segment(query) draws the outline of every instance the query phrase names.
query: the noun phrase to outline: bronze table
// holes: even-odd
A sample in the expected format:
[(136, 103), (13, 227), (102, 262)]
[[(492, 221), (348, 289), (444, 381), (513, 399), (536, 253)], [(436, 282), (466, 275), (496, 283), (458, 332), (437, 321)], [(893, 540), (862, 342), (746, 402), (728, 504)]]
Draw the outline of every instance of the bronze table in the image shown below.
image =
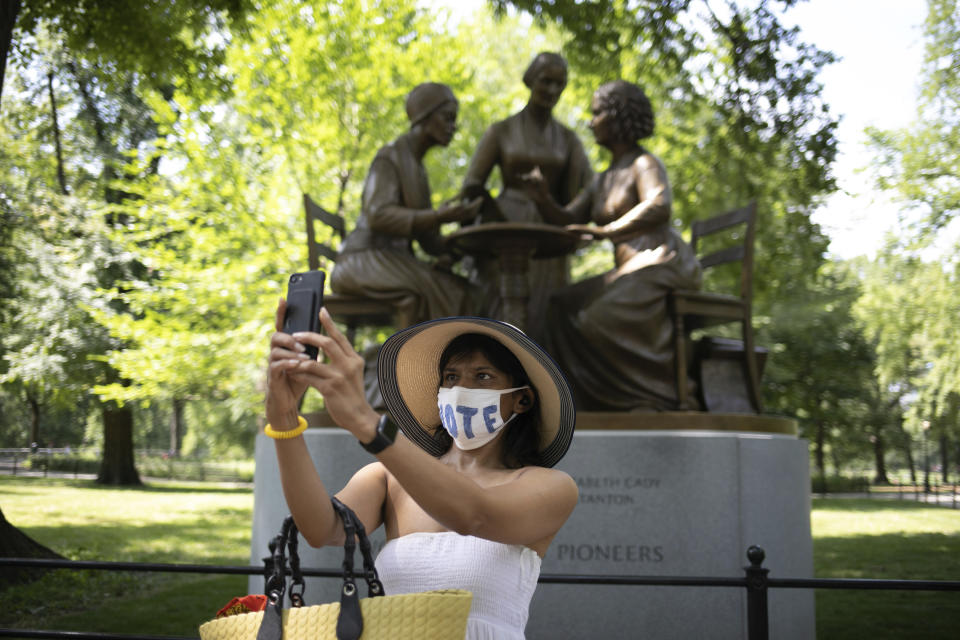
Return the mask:
[(453, 250), (479, 258), (495, 258), (499, 265), (499, 288), (504, 306), (503, 317), (499, 319), (526, 330), (527, 320), (527, 305), (530, 293), (528, 277), (529, 266), (532, 259), (556, 257), (572, 253), (580, 243), (580, 234), (568, 231), (562, 227), (539, 223), (496, 222), (465, 227), (448, 235), (445, 243)]

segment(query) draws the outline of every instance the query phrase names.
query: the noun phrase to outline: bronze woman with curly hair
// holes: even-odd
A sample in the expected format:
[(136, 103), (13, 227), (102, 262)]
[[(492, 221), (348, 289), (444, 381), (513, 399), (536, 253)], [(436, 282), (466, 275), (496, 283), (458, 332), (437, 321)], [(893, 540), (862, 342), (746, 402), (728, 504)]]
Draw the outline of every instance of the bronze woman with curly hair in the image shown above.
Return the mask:
[(654, 133), (654, 116), (650, 101), (639, 86), (620, 80), (602, 85), (593, 95), (590, 126), (597, 143), (612, 151), (610, 166), (567, 206), (559, 206), (546, 189), (536, 171), (526, 177), (544, 218), (556, 224), (575, 223), (589, 215), (593, 225), (567, 224), (567, 228), (596, 239), (609, 239), (613, 243), (615, 266), (611, 271), (566, 287), (552, 297), (545, 344), (574, 382), (574, 391), (579, 409), (628, 411), (673, 409), (676, 405), (672, 327), (667, 310), (667, 295), (672, 288), (697, 289), (701, 283), (701, 269), (693, 251), (670, 225), (672, 193), (663, 163), (638, 143)]

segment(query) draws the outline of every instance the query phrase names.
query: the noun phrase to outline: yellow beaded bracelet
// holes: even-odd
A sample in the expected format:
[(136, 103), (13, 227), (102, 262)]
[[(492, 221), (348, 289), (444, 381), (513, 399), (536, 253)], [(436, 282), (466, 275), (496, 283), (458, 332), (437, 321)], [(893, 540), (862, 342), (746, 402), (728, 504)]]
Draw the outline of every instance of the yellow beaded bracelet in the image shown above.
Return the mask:
[(264, 434), (274, 439), (290, 439), (301, 435), (307, 428), (307, 422), (305, 418), (301, 416), (298, 416), (298, 427), (288, 430), (276, 430), (269, 424), (267, 424), (264, 430)]

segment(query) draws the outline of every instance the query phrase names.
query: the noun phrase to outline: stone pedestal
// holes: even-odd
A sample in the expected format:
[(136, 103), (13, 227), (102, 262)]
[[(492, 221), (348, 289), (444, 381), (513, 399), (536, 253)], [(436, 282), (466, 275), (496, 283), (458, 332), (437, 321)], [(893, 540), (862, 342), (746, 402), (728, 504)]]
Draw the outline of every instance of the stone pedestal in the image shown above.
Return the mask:
[[(672, 576), (743, 576), (746, 549), (753, 543), (764, 548), (771, 577), (813, 577), (807, 443), (793, 435), (793, 422), (755, 416), (678, 413), (674, 414), (580, 414), (571, 450), (558, 466), (575, 478), (580, 488), (580, 503), (552, 544), (542, 564), (542, 573)], [(651, 587), (542, 584), (533, 599), (526, 637), (532, 640), (552, 638), (746, 638), (746, 592), (741, 587)], [(256, 448), (255, 500), (251, 560), (259, 564), (288, 510), (282, 496), (272, 442), (260, 435)], [(348, 434), (332, 429), (311, 429), (306, 432), (307, 443), (322, 478), (332, 491), (338, 490), (355, 470), (372, 460)], [(771, 590), (769, 597), (770, 638), (807, 639), (815, 636), (813, 594), (807, 590)], [(303, 566), (337, 568), (343, 558), (341, 549), (316, 550), (301, 544)], [(308, 580), (307, 599), (311, 603), (337, 600), (336, 580)], [(263, 579), (251, 578), (250, 592), (263, 592)], [(383, 545), (382, 529), (371, 536), (376, 549)]]

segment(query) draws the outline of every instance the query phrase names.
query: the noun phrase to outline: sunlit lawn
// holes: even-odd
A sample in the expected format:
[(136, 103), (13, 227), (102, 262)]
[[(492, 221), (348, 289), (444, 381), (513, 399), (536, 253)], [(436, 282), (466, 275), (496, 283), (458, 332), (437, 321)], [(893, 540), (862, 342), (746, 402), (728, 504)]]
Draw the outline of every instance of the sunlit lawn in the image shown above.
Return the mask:
[[(252, 489), (220, 488), (212, 484), (164, 483), (137, 489), (100, 488), (88, 481), (62, 481), (0, 477), (0, 505), (7, 519), (36, 540), (70, 559), (245, 565), (249, 563), (250, 526), (252, 515)], [(248, 593), (246, 576), (206, 576), (199, 574), (124, 573), (110, 574), (100, 571), (55, 571), (33, 584), (1, 593), (0, 627), (14, 627), (195, 636), (198, 623), (211, 616), (232, 596)]]
[[(0, 477), (0, 506), (8, 520), (45, 545), (70, 558), (81, 560), (120, 560), (231, 565), (248, 565), (252, 496), (251, 489), (219, 488), (215, 485), (166, 483), (139, 489), (98, 488), (90, 482)], [(109, 574), (102, 572), (57, 571), (26, 587), (1, 593), (0, 626), (186, 636), (195, 636), (197, 626), (233, 596), (248, 592), (246, 576), (206, 576), (190, 574)], [(812, 517), (816, 577), (835, 577), (960, 580), (960, 511), (905, 501), (814, 498)], [(957, 638), (960, 616), (960, 593), (897, 592), (820, 590), (816, 595), (818, 638), (926, 639)]]
[[(909, 501), (858, 499), (814, 499), (812, 515), (815, 573), (817, 577), (960, 580), (960, 510), (931, 506)], [(897, 639), (905, 638), (952, 639), (960, 637), (960, 592), (927, 592), (840, 590), (819, 590), (816, 594), (817, 629), (819, 639), (848, 638)]]

